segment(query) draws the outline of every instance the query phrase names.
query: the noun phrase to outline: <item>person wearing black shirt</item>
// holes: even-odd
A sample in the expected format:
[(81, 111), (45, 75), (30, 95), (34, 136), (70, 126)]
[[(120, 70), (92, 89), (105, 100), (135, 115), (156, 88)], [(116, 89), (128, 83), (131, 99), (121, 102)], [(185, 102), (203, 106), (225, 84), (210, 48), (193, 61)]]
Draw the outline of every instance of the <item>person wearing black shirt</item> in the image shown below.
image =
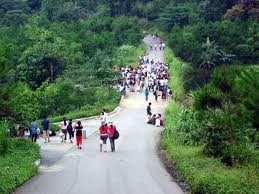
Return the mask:
[(152, 115), (151, 108), (151, 103), (149, 103), (147, 107), (147, 115)]
[(81, 125), (81, 121), (78, 121), (76, 127), (75, 125), (76, 136), (76, 140), (78, 148), (78, 149), (82, 149), (81, 145), (82, 147), (82, 132), (83, 126)]

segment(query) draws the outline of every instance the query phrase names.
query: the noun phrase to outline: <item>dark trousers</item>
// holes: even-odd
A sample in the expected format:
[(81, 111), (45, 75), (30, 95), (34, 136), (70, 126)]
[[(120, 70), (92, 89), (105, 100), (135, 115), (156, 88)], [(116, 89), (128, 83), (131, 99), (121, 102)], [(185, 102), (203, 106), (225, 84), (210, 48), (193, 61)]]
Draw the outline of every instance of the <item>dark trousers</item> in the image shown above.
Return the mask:
[(115, 139), (112, 137), (109, 138), (110, 140), (111, 151), (114, 152), (115, 150)]
[(74, 131), (68, 131), (70, 141), (72, 138), (74, 138)]
[(31, 138), (32, 142), (36, 142), (37, 138), (37, 134), (31, 134)]

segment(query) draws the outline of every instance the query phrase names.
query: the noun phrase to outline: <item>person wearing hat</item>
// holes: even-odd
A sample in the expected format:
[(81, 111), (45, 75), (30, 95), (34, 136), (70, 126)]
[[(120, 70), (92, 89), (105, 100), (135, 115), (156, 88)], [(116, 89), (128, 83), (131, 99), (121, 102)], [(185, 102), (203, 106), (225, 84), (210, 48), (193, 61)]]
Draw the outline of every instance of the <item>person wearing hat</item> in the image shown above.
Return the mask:
[(108, 133), (109, 138), (110, 142), (111, 150), (113, 153), (115, 150), (115, 140), (114, 135), (116, 130), (116, 126), (112, 123), (114, 122), (109, 122)]
[(108, 136), (108, 128), (107, 124), (103, 121), (102, 121), (101, 125), (102, 124), (99, 129), (100, 139), (100, 152), (104, 151), (105, 153), (106, 151), (106, 144)]

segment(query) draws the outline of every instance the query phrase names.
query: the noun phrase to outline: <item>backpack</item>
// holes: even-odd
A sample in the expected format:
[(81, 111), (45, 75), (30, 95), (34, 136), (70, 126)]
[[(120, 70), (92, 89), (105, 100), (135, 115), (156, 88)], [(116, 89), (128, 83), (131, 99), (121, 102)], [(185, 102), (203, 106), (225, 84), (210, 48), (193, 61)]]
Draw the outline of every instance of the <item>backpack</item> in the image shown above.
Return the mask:
[(118, 134), (120, 133), (116, 130), (115, 130), (113, 138), (116, 139), (118, 139), (120, 135)]
[(67, 131), (73, 131), (73, 128), (71, 124), (68, 124), (67, 129)]

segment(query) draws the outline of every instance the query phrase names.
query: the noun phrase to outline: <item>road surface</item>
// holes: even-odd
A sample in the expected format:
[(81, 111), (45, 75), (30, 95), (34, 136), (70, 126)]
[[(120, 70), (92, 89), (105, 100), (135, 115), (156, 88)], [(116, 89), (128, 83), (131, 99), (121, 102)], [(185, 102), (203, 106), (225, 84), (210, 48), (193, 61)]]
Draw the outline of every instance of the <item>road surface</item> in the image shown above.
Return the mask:
[[(67, 145), (63, 145), (58, 142), (45, 146), (44, 156), (45, 160), (40, 168), (40, 173), (16, 190), (14, 193), (19, 194), (115, 194), (179, 194), (183, 193), (180, 187), (171, 178), (161, 163), (156, 153), (156, 145), (159, 140), (160, 128), (144, 123), (146, 115), (146, 110), (147, 102), (144, 101), (144, 94), (136, 93), (130, 94), (128, 98), (123, 100), (122, 105), (123, 109), (112, 119), (120, 132), (120, 137), (116, 142), (116, 152), (111, 152), (103, 153), (99, 152), (99, 139), (97, 131), (93, 130), (91, 135), (84, 141), (82, 150), (78, 150), (75, 146)], [(152, 105), (152, 112), (157, 113), (162, 112), (167, 103), (163, 102), (155, 102), (152, 94), (150, 94)], [(58, 152), (62, 153), (59, 157), (52, 160), (46, 159), (52, 148), (57, 152), (65, 146), (71, 147), (64, 152)], [(150, 59), (162, 61), (163, 53), (160, 51), (150, 51)], [(145, 37), (144, 42), (149, 41), (150, 37)], [(86, 121), (86, 127), (88, 122), (94, 123), (97, 121)], [(110, 150), (109, 143), (106, 147)]]

